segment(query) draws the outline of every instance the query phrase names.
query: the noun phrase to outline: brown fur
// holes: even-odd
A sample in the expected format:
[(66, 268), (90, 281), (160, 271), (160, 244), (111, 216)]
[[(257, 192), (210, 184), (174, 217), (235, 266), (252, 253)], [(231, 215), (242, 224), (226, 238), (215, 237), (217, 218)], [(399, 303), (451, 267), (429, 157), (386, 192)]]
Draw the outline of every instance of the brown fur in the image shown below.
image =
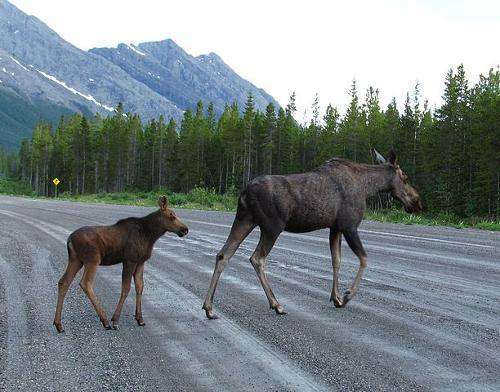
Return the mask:
[(142, 315), (142, 309), (141, 302), (144, 283), (143, 278), (144, 262), (150, 258), (154, 243), (166, 232), (175, 232), (181, 237), (188, 233), (188, 227), (180, 221), (172, 210), (167, 207), (168, 201), (165, 195), (159, 199), (160, 209), (144, 217), (138, 218), (134, 217), (123, 219), (110, 226), (89, 226), (80, 228), (70, 234), (67, 241), (68, 257), (68, 267), (58, 283), (58, 296), (54, 324), (58, 332), (64, 332), (61, 319), (64, 299), (70, 284), (83, 265), (84, 271), (80, 286), (92, 303), (103, 325), (107, 329), (111, 328), (106, 315), (93, 290), (93, 284), (98, 266), (123, 263), (121, 296), (112, 318), (113, 328), (117, 329), (123, 304), (130, 290), (133, 275), (136, 291), (136, 309), (135, 318), (139, 325), (145, 325)]
[[(258, 245), (250, 259), (266, 294), (271, 308), (279, 314), (285, 313), (283, 306), (279, 304), (272, 291), (264, 271), (265, 259), (282, 231), (301, 233), (330, 227), (330, 248), (332, 256), (333, 274), (333, 286), (330, 299), (338, 307), (345, 306), (357, 292), (363, 271), (367, 263), (367, 257), (360, 240), (357, 230), (366, 209), (366, 198), (385, 190), (401, 201), (408, 212), (417, 212), (422, 209), (420, 197), (416, 190), (407, 183), (407, 178), (396, 162), (395, 154), (391, 153), (386, 162), (382, 156), (383, 165), (367, 165), (334, 158), (310, 172), (290, 175), (268, 175), (255, 178), (240, 195), (237, 212), (228, 238), (223, 248), (217, 255), (215, 269), (203, 307), (208, 318), (215, 318), (212, 308), (214, 294), (221, 273), (241, 243), (256, 226), (260, 226), (261, 236)], [(351, 249), (360, 259), (360, 267), (351, 288), (345, 292), (342, 299), (339, 294), (338, 275), (340, 267), (340, 247), (341, 235), (343, 235)]]

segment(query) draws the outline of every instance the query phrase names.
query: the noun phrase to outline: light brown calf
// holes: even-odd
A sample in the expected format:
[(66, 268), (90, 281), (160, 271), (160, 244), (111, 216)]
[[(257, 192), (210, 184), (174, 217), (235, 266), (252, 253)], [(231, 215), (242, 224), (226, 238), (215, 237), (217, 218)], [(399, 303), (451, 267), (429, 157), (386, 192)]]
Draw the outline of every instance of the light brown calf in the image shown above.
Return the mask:
[(63, 332), (62, 319), (63, 302), (68, 289), (78, 271), (84, 266), (84, 273), (79, 285), (88, 297), (94, 307), (101, 322), (106, 329), (111, 329), (109, 321), (93, 290), (93, 286), (98, 266), (123, 263), (121, 296), (115, 311), (111, 319), (113, 329), (118, 329), (120, 315), (125, 300), (131, 288), (131, 281), (133, 275), (136, 289), (136, 304), (135, 319), (140, 326), (145, 325), (142, 314), (141, 302), (144, 283), (143, 278), (144, 262), (150, 258), (154, 243), (166, 232), (175, 232), (180, 238), (188, 233), (188, 227), (178, 219), (173, 211), (167, 207), (168, 201), (166, 195), (159, 198), (160, 209), (144, 217), (138, 218), (134, 217), (123, 219), (110, 226), (88, 226), (77, 229), (67, 239), (68, 259), (68, 264), (65, 272), (58, 283), (58, 297), (54, 321), (55, 326), (58, 332)]

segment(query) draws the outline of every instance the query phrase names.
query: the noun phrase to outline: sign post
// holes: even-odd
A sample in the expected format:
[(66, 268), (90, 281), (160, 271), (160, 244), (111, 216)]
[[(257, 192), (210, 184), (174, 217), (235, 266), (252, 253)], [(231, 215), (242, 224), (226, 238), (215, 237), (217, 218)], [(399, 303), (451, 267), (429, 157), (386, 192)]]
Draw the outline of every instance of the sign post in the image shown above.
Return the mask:
[(57, 199), (58, 193), (58, 186), (60, 182), (60, 181), (57, 177), (52, 180), (52, 181), (55, 186), (55, 196)]

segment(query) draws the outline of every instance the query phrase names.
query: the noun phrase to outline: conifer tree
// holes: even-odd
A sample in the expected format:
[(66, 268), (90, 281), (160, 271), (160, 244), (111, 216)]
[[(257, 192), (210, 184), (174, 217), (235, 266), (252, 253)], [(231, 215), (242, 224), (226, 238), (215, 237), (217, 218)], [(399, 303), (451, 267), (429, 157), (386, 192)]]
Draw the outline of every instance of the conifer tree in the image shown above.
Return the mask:
[(319, 144), (318, 161), (323, 162), (333, 157), (338, 157), (342, 156), (342, 151), (340, 147), (338, 131), (340, 115), (336, 107), (335, 108), (330, 103), (327, 107), (324, 117), (324, 126), (320, 129)]
[(53, 147), (53, 140), (51, 126), (47, 123), (42, 122), (37, 125), (33, 132), (32, 141), (32, 161), (34, 173), (34, 189), (37, 194), (48, 196), (49, 194), (49, 165)]
[(243, 134), (243, 167), (242, 188), (250, 181), (252, 172), (252, 166), (255, 160), (254, 158), (255, 150), (254, 146), (255, 138), (254, 132), (255, 108), (253, 96), (250, 92), (247, 98), (242, 120)]
[(263, 133), (261, 137), (261, 148), (258, 149), (262, 152), (262, 173), (267, 174), (273, 174), (273, 160), (276, 159), (275, 148), (276, 150), (275, 141), (275, 137), (277, 130), (277, 120), (274, 103), (269, 103), (266, 108), (266, 111), (262, 127)]
[(363, 132), (365, 123), (364, 114), (360, 106), (355, 79), (353, 81), (349, 93), (351, 97), (351, 102), (341, 123), (340, 128), (340, 141), (343, 146), (343, 152), (342, 156), (357, 161), (359, 154), (363, 154), (363, 147), (369, 148), (367, 146), (363, 146), (362, 133)]

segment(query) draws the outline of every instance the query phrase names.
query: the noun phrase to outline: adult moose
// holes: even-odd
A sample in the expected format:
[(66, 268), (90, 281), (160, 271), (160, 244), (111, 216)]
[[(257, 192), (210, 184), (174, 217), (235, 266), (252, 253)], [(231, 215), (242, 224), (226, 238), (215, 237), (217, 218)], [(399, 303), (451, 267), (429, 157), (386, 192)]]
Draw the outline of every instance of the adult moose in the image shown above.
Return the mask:
[[(342, 159), (333, 158), (311, 172), (288, 175), (267, 175), (254, 178), (240, 194), (236, 215), (227, 241), (216, 257), (215, 268), (203, 306), (209, 320), (216, 318), (213, 309), (213, 298), (220, 275), (241, 243), (256, 226), (260, 227), (260, 240), (250, 259), (268, 299), (271, 308), (279, 314), (286, 314), (283, 307), (277, 300), (272, 291), (264, 270), (266, 257), (282, 231), (301, 233), (330, 227), (329, 238), (333, 269), (333, 284), (330, 299), (338, 307), (343, 307), (353, 298), (358, 289), (363, 272), (367, 264), (367, 256), (359, 237), (357, 230), (366, 209), (366, 198), (385, 190), (402, 202), (407, 212), (419, 212), (422, 208), (421, 198), (418, 193), (407, 181), (407, 177), (398, 165), (395, 153), (391, 151), (386, 159), (374, 150), (379, 165), (362, 164)], [(343, 299), (339, 294), (339, 281), (341, 235), (343, 235), (351, 249), (359, 259), (360, 263), (359, 269), (351, 287), (344, 292)]]
[(143, 278), (144, 262), (150, 258), (154, 243), (166, 232), (175, 232), (180, 238), (188, 233), (188, 227), (178, 219), (173, 211), (167, 207), (168, 201), (166, 195), (159, 198), (160, 209), (146, 216), (139, 218), (132, 217), (120, 220), (112, 226), (88, 226), (77, 229), (67, 239), (68, 259), (67, 269), (59, 281), (58, 286), (58, 296), (54, 324), (58, 332), (64, 332), (61, 319), (64, 299), (68, 289), (77, 272), (84, 266), (84, 272), (80, 282), (80, 286), (88, 297), (95, 309), (105, 329), (111, 329), (108, 319), (93, 290), (93, 284), (98, 266), (123, 263), (121, 296), (111, 320), (114, 329), (118, 329), (120, 315), (125, 300), (129, 293), (133, 275), (136, 292), (136, 304), (135, 319), (140, 327), (145, 325), (142, 314), (142, 295), (144, 284)]

